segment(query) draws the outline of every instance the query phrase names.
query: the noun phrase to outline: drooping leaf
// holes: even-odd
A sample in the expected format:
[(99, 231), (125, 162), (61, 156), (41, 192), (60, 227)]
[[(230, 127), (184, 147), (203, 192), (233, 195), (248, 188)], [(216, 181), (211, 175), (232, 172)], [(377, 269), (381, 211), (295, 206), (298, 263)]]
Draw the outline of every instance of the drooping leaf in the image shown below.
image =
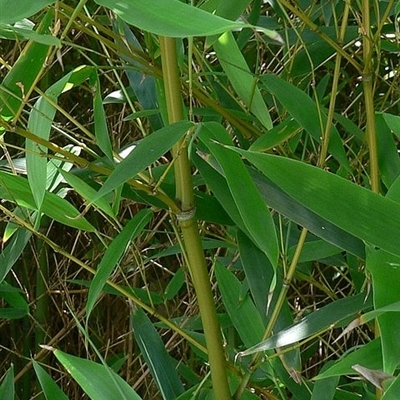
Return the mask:
[(15, 395), (14, 380), (14, 368), (12, 365), (7, 371), (1, 383), (0, 388), (0, 398), (3, 399), (8, 399), (13, 400)]
[(246, 235), (239, 231), (237, 236), (241, 260), (246, 275), (246, 279), (255, 304), (261, 316), (266, 317), (266, 310), (268, 299), (269, 289), (274, 278), (274, 271), (266, 255), (256, 246), (253, 243)]
[(214, 44), (214, 48), (217, 54), (219, 61), (231, 83), (240, 98), (264, 126), (268, 130), (272, 128), (272, 121), (267, 107), (263, 99), (257, 84), (258, 79), (251, 72), (231, 32), (227, 32), (220, 36)]
[(31, 232), (20, 227), (13, 236), (8, 242), (4, 248), (0, 255), (0, 283), (2, 282), (22, 253), (26, 246), (31, 236)]
[(109, 133), (107, 123), (105, 112), (103, 105), (101, 93), (102, 93), (100, 83), (98, 76), (96, 76), (95, 89), (93, 104), (94, 122), (95, 134), (97, 143), (99, 147), (106, 156), (111, 163), (113, 162), (113, 152)]
[(55, 350), (54, 354), (58, 360), (85, 392), (92, 400), (108, 400), (112, 399), (131, 400), (142, 400), (131, 386), (126, 382), (110, 368), (104, 365), (96, 363), (92, 361), (70, 355), (59, 350)]
[(164, 400), (173, 400), (183, 393), (184, 389), (171, 358), (167, 352), (163, 343), (159, 335), (151, 322), (142, 309), (136, 307), (131, 314), (134, 337), (140, 349), (141, 353)]
[(244, 294), (242, 299), (240, 295), (242, 291), (242, 285), (236, 277), (225, 267), (217, 260), (215, 268), (218, 286), (221, 293), (223, 302), (229, 316), (233, 324), (245, 346), (249, 347), (260, 341), (262, 337), (264, 329), (264, 325), (261, 316), (248, 294)]
[[(70, 72), (46, 90), (45, 95), (40, 97), (36, 102), (30, 114), (28, 121), (28, 130), (35, 134), (42, 139), (48, 140), (56, 111), (54, 103), (58, 103), (58, 97), (63, 93), (86, 80), (94, 71), (92, 67), (81, 66)], [(28, 179), (37, 208), (40, 210), (44, 199), (47, 180), (47, 148), (39, 145), (33, 140), (27, 139), (25, 147), (27, 152), (26, 157), (26, 164)]]
[[(240, 150), (232, 148), (242, 154), (267, 177), (291, 197), (327, 221), (337, 226), (352, 235), (394, 254), (400, 255), (400, 205), (390, 199), (383, 197), (338, 176), (328, 172), (301, 162), (281, 157)], [(321, 226), (322, 231), (326, 227)]]
[(112, 272), (117, 266), (121, 258), (125, 252), (129, 243), (141, 233), (152, 217), (152, 211), (149, 209), (145, 209), (140, 211), (128, 222), (124, 228), (113, 240), (105, 252), (90, 286), (86, 308), (86, 315), (88, 320), (96, 301), (106, 282)]
[(388, 189), (400, 174), (400, 158), (397, 150), (397, 146), (392, 133), (385, 121), (384, 115), (376, 112), (375, 119), (376, 129), (379, 134), (377, 135), (377, 139), (378, 161), (381, 179)]
[(185, 282), (185, 276), (184, 272), (182, 268), (179, 268), (172, 278), (169, 282), (164, 292), (164, 297), (165, 299), (170, 300), (176, 296), (184, 284)]
[[(163, 124), (156, 95), (157, 95), (155, 78), (142, 69), (145, 67), (133, 58), (121, 52), (120, 56), (126, 64), (125, 73), (128, 78), (130, 86), (129, 88), (136, 96), (143, 110), (136, 112), (125, 118), (127, 120), (134, 118), (147, 117), (149, 120), (154, 131), (162, 128)], [(118, 45), (123, 48), (127, 47), (126, 42), (133, 48), (143, 52), (143, 50), (139, 42), (127, 24), (118, 17), (113, 25), (114, 31), (119, 32), (118, 41)]]
[(33, 365), (36, 375), (41, 386), (44, 394), (47, 400), (68, 400), (68, 398), (65, 394), (54, 381), (48, 373), (34, 360), (32, 360)]
[(212, 154), (217, 160), (223, 170), (224, 174), (242, 220), (252, 239), (262, 251), (266, 254), (274, 268), (276, 268), (278, 257), (278, 247), (277, 238), (274, 225), (269, 209), (257, 190), (244, 164), (240, 158), (228, 153), (225, 148), (215, 143), (215, 141), (226, 144), (230, 142), (229, 136), (225, 130), (220, 124), (210, 122), (204, 124), (200, 130), (199, 137)]

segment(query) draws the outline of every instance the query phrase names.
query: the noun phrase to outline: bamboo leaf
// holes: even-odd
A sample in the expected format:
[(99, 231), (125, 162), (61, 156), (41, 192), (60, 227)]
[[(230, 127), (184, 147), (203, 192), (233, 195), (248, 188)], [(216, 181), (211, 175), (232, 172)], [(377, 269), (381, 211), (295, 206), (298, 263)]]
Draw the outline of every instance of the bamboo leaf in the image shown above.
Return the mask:
[(235, 20), (239, 18), (251, 1), (252, 0), (221, 0), (218, 5), (216, 9), (216, 14), (223, 17), (231, 20)]
[[(326, 220), (342, 229), (346, 232), (396, 255), (400, 255), (400, 204), (379, 195), (328, 172), (301, 162), (271, 155), (256, 153), (232, 148), (242, 154), (267, 177), (291, 197)], [(325, 230), (324, 225), (320, 229)]]
[(384, 392), (381, 398), (381, 400), (398, 400), (400, 392), (400, 375), (399, 375), (393, 380), (388, 381), (390, 382), (383, 382), (383, 385), (386, 390)]
[(47, 400), (68, 400), (68, 398), (65, 394), (54, 381), (48, 373), (33, 359), (32, 362), (36, 375), (41, 386), (44, 394)]
[(264, 325), (261, 317), (250, 297), (246, 293), (242, 299), (240, 295), (242, 289), (242, 285), (236, 277), (226, 268), (219, 262), (217, 260), (215, 267), (216, 276), (218, 284), (218, 287), (221, 293), (224, 305), (233, 324), (244, 344), (247, 347), (251, 346), (260, 341), (262, 337), (264, 329)]
[(61, 44), (60, 40), (56, 37), (48, 34), (40, 34), (30, 29), (19, 28), (15, 26), (7, 25), (3, 25), (0, 21), (0, 35), (2, 38), (6, 38), (10, 40), (31, 40), (34, 42), (42, 44), (48, 46), (60, 46)]
[(105, 198), (101, 198), (93, 201), (97, 193), (95, 189), (94, 189), (76, 175), (63, 170), (59, 170), (62, 176), (68, 184), (88, 202), (93, 204), (106, 214), (112, 218), (115, 218), (115, 214), (110, 205)]
[(239, 231), (237, 236), (239, 249), (243, 268), (246, 274), (246, 279), (255, 304), (261, 316), (266, 316), (266, 311), (268, 300), (269, 289), (274, 278), (274, 271), (266, 255), (256, 246), (253, 243), (246, 235)]
[[(374, 301), (374, 307), (377, 312), (383, 307), (391, 305), (400, 301), (400, 257), (388, 253), (371, 245), (367, 245), (366, 267), (370, 272), (372, 276), (372, 281)], [(400, 350), (398, 344), (398, 333), (400, 330), (400, 319), (397, 312), (386, 312), (377, 318), (379, 326), (379, 330), (382, 343), (383, 367), (384, 372), (392, 374), (400, 363)]]
[(186, 134), (193, 125), (190, 121), (181, 121), (174, 124), (169, 125), (153, 133), (140, 141), (134, 148), (127, 157), (122, 160), (115, 168), (109, 176), (100, 190), (92, 201), (96, 200), (115, 189), (135, 176), (142, 171), (172, 148), (173, 145)]
[[(333, 376), (331, 377), (319, 380), (315, 383), (314, 388), (312, 392), (311, 400), (333, 400), (335, 396), (336, 390), (339, 382), (340, 376)], [(326, 369), (329, 368), (329, 362), (323, 366), (322, 371)]]
[(241, 99), (264, 126), (268, 130), (272, 128), (272, 121), (267, 107), (263, 99), (257, 84), (258, 79), (251, 72), (231, 32), (227, 32), (219, 37), (219, 38), (214, 44), (214, 48), (217, 54), (219, 60), (233, 87)]
[(366, 344), (352, 350), (352, 352), (346, 354), (336, 361), (334, 365), (318, 374), (314, 379), (317, 380), (324, 379), (329, 377), (345, 375), (355, 375), (356, 373), (352, 368), (353, 365), (360, 364), (368, 368), (375, 369), (382, 369), (383, 364), (382, 361), (382, 348), (380, 339), (378, 338)]
[(70, 355), (59, 350), (55, 350), (54, 354), (58, 360), (92, 400), (108, 400), (112, 399), (131, 400), (141, 400), (137, 393), (118, 375), (110, 368), (104, 365), (99, 364), (92, 361)]
[(171, 358), (167, 352), (163, 343), (159, 335), (151, 322), (142, 309), (136, 307), (131, 314), (134, 336), (143, 357), (164, 400), (174, 400), (184, 392), (183, 386), (179, 378), (176, 370)]
[(300, 322), (279, 332), (266, 340), (238, 354), (241, 356), (249, 355), (258, 352), (285, 346), (295, 343), (322, 332), (334, 326), (343, 320), (350, 317), (363, 310), (368, 309), (371, 305), (371, 299), (365, 300), (365, 294), (362, 293), (358, 295), (341, 299), (327, 305), (303, 318)]
[[(46, 191), (41, 211), (53, 219), (65, 225), (91, 232), (95, 232), (95, 228), (87, 221), (71, 203), (55, 194)], [(0, 198), (17, 204), (22, 207), (25, 207), (32, 210), (37, 210), (36, 204), (27, 179), (1, 171), (0, 172)]]
[[(31, 92), (33, 86), (44, 65), (50, 47), (30, 40), (25, 46), (24, 50), (20, 55), (10, 71), (7, 74), (0, 85), (0, 117), (7, 121), (16, 117), (23, 103), (23, 99), (26, 94)], [(46, 33), (51, 25), (53, 18), (53, 14), (49, 11), (42, 19), (40, 24), (37, 29), (38, 34)], [(8, 13), (0, 12), (0, 18), (7, 18)], [(13, 1), (13, 6), (4, 8), (8, 10), (14, 10), (16, 5)], [(0, 127), (0, 133), (5, 130)], [(22, 8), (27, 8), (25, 3)], [(21, 8), (17, 6), (17, 10)], [(29, 2), (31, 5), (33, 2)], [(0, 1), (5, 2), (5, 0)]]
[[(192, 6), (188, 5), (177, 0), (157, 0), (157, 2), (146, 0), (133, 0), (129, 2), (116, 2), (113, 0), (95, 0), (98, 4), (109, 8), (123, 20), (143, 30), (159, 35), (171, 37), (180, 37), (203, 36), (218, 34), (231, 30), (239, 28), (252, 27), (252, 25), (231, 21)], [(265, 29), (261, 29), (264, 33), (273, 38), (280, 37), (275, 32)]]
[(274, 223), (268, 208), (265, 202), (260, 195), (255, 186), (244, 164), (240, 158), (232, 155), (214, 141), (225, 143), (230, 142), (229, 136), (221, 125), (217, 123), (210, 122), (203, 124), (199, 134), (199, 137), (217, 160), (223, 170), (225, 176), (230, 190), (245, 226), (253, 240), (262, 251), (266, 254), (275, 269), (277, 265), (278, 255), (278, 246)]
[(9, 319), (18, 319), (27, 316), (29, 313), (29, 307), (27, 302), (25, 298), (21, 295), (21, 291), (4, 282), (0, 284), (0, 297), (4, 299), (8, 303), (9, 307), (0, 308), (0, 318)]
[[(143, 65), (141, 64), (132, 57), (128, 56), (126, 52), (119, 55), (126, 65), (125, 72), (130, 84), (129, 88), (137, 98), (143, 110), (130, 115), (124, 120), (128, 120), (136, 118), (147, 117), (154, 131), (162, 128), (163, 124), (157, 99), (156, 84), (156, 79), (145, 71), (143, 71)], [(114, 31), (119, 33), (117, 41), (119, 48), (126, 48), (130, 53), (131, 49), (126, 44), (139, 51), (143, 51), (142, 46), (126, 23), (118, 18), (113, 25)]]
[(12, 365), (7, 371), (4, 377), (0, 386), (0, 398), (9, 400), (8, 399), (12, 400), (15, 398), (14, 379), (14, 368)]
[[(86, 80), (93, 72), (93, 68), (84, 66), (76, 69), (66, 75), (46, 90), (45, 95), (40, 97), (35, 104), (30, 114), (28, 122), (28, 130), (45, 140), (49, 139), (52, 124), (55, 116), (56, 110), (55, 104), (58, 102), (58, 97), (63, 93)], [(26, 164), (28, 179), (37, 208), (40, 210), (44, 199), (47, 180), (47, 161), (46, 156), (48, 151), (46, 147), (39, 145), (32, 140), (27, 139), (25, 147), (27, 152), (26, 157)]]
[[(302, 90), (296, 87), (278, 76), (270, 74), (267, 74), (260, 77), (260, 82), (263, 83), (266, 89), (278, 98), (279, 101), (292, 117), (319, 143), (323, 134), (323, 130), (327, 122), (327, 117), (324, 110), (320, 109), (314, 101)], [(329, 148), (330, 153), (340, 162), (342, 166), (348, 169), (350, 168), (348, 160), (341, 141), (340, 136), (335, 126), (332, 126)]]
[(12, 23), (16, 22), (33, 15), (42, 9), (46, 6), (55, 2), (55, 0), (38, 0), (26, 2), (16, 2), (12, 0), (0, 0), (0, 9), (3, 12), (0, 12), (0, 23)]
[(98, 297), (111, 273), (115, 268), (126, 251), (129, 243), (137, 237), (141, 233), (152, 217), (152, 211), (148, 209), (145, 209), (138, 212), (133, 219), (128, 222), (124, 228), (113, 240), (105, 252), (90, 286), (86, 308), (86, 318), (88, 320)]
[[(265, 176), (251, 168), (248, 170), (261, 195), (269, 206), (298, 224), (305, 227), (311, 232), (336, 246), (349, 252), (361, 258), (365, 258), (365, 244), (359, 239), (333, 224), (327, 221), (291, 197), (269, 179)], [(195, 154), (193, 160), (196, 166), (216, 198), (224, 208), (236, 225), (251, 238), (251, 236), (240, 217), (240, 214), (236, 206), (220, 167), (216, 163), (212, 158), (207, 157), (207, 162)]]
[(26, 246), (31, 236), (30, 232), (20, 227), (13, 236), (8, 242), (2, 251), (0, 255), (0, 283), (2, 282), (15, 263), (19, 258)]

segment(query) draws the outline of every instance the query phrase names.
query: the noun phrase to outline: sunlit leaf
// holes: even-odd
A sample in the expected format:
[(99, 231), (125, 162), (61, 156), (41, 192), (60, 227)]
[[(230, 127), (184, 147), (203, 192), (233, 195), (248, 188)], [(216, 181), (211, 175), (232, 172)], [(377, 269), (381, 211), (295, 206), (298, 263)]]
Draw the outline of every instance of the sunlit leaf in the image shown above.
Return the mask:
[(272, 123), (270, 115), (257, 84), (258, 79), (251, 72), (231, 32), (227, 32), (219, 37), (214, 44), (214, 48), (221, 64), (231, 83), (240, 98), (265, 127), (268, 129), (272, 129)]
[[(53, 219), (65, 225), (88, 231), (95, 231), (95, 229), (80, 213), (73, 205), (63, 198), (46, 191), (41, 211)], [(23, 178), (19, 176), (0, 171), (0, 197), (4, 200), (14, 202), (20, 206), (33, 210), (37, 210), (37, 208), (27, 179)]]
[(305, 339), (314, 335), (319, 334), (328, 329), (334, 326), (344, 319), (348, 318), (360, 311), (367, 309), (371, 307), (371, 299), (366, 300), (364, 293), (358, 295), (341, 299), (333, 302), (310, 314), (305, 317), (298, 323), (277, 333), (266, 340), (246, 350), (239, 353), (239, 355), (243, 356), (275, 348), (289, 345)]

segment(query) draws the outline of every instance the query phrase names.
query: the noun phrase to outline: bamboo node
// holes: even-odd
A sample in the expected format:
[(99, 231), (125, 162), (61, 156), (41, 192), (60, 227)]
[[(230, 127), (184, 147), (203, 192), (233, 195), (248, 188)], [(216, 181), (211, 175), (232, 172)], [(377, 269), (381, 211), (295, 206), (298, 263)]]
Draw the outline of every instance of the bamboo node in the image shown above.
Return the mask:
[(195, 207), (193, 208), (185, 211), (181, 211), (178, 213), (176, 213), (176, 218), (177, 216), (178, 221), (186, 221), (191, 219), (194, 218), (194, 217), (196, 213), (196, 209)]

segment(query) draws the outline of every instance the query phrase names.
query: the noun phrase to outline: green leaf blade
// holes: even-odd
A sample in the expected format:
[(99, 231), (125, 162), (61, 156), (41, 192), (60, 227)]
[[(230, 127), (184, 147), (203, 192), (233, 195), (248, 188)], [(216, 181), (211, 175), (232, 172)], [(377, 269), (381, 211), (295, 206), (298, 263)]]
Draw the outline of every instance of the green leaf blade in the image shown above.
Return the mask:
[(339, 227), (345, 231), (361, 239), (396, 255), (400, 255), (400, 204), (379, 195), (328, 172), (301, 162), (276, 156), (245, 151), (237, 149), (232, 149), (241, 153), (246, 158), (268, 178), (293, 198), (323, 218)]
[(264, 126), (268, 130), (272, 128), (272, 121), (267, 107), (263, 99), (260, 91), (257, 85), (257, 79), (251, 72), (231, 32), (227, 32), (218, 39), (214, 44), (215, 49), (219, 60), (229, 79), (233, 87), (242, 100)]
[(152, 217), (152, 210), (146, 209), (138, 212), (133, 219), (131, 219), (120, 233), (115, 237), (106, 251), (98, 267), (95, 275), (90, 286), (86, 308), (87, 312), (86, 314), (88, 319), (92, 311), (96, 301), (105, 284), (111, 273), (116, 267), (121, 258), (125, 252), (129, 243), (137, 237), (141, 233)]
[(142, 309), (136, 308), (131, 315), (132, 324), (134, 328), (134, 336), (143, 357), (159, 389), (164, 400), (174, 400), (184, 392), (183, 386), (179, 378), (176, 370), (171, 358), (167, 352), (163, 343), (159, 335), (151, 322)]
[(173, 37), (180, 37), (203, 36), (218, 34), (234, 29), (249, 26), (242, 23), (234, 22), (217, 16), (195, 7), (188, 5), (177, 0), (158, 0), (155, 2), (148, 0), (135, 0), (127, 2), (116, 2), (112, 0), (95, 0), (98, 4), (109, 8), (123, 20), (139, 28), (152, 33), (164, 36)]
[(47, 400), (68, 400), (68, 398), (65, 394), (54, 381), (48, 373), (34, 360), (32, 362), (36, 375), (41, 386), (44, 394)]
[(245, 226), (256, 244), (268, 257), (273, 267), (276, 268), (279, 253), (276, 233), (274, 223), (268, 208), (251, 179), (247, 170), (240, 157), (236, 157), (231, 154), (222, 146), (214, 142), (225, 143), (230, 139), (225, 130), (222, 126), (216, 123), (205, 123), (202, 128), (199, 137), (217, 160), (223, 169), (228, 185)]
[(169, 125), (153, 133), (142, 140), (137, 144), (131, 153), (118, 164), (109, 176), (93, 201), (101, 197), (115, 189), (135, 176), (142, 171), (172, 148), (173, 145), (186, 134), (193, 125), (190, 121), (181, 121), (174, 124)]
[(54, 354), (58, 360), (92, 400), (108, 400), (116, 398), (123, 400), (141, 400), (137, 393), (118, 375), (110, 368), (104, 365), (99, 364), (92, 361), (70, 355), (59, 350), (55, 350)]

